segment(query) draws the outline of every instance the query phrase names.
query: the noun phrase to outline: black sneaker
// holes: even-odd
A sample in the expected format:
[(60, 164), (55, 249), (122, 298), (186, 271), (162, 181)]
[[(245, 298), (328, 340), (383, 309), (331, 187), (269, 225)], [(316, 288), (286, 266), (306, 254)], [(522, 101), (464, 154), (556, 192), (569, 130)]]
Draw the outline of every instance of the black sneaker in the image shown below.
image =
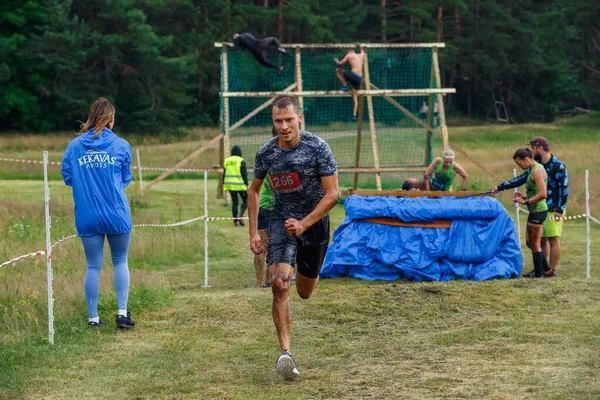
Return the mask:
[(116, 320), (116, 326), (119, 328), (126, 329), (130, 329), (134, 327), (135, 326), (135, 322), (133, 320), (130, 315), (130, 311), (129, 313), (128, 311), (127, 316), (117, 315)]
[(530, 271), (530, 272), (523, 275), (524, 278), (535, 278), (535, 270), (534, 270)]
[(102, 321), (100, 318), (99, 322), (89, 321), (88, 323), (88, 327), (91, 328), (96, 328), (101, 326), (102, 325)]
[(278, 75), (282, 75), (284, 68), (285, 67), (282, 66), (278, 67)]
[(271, 288), (272, 284), (270, 282), (266, 282), (260, 287), (263, 288)]
[(283, 48), (284, 47), (280, 47), (276, 50), (279, 52), (283, 54), (288, 54), (288, 51)]

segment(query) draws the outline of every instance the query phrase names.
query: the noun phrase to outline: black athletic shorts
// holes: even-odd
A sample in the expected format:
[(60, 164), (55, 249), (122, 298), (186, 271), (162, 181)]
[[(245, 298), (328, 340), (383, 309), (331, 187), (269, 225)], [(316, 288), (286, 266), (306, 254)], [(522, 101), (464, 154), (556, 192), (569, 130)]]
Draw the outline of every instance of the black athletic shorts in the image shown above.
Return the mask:
[(285, 228), (285, 220), (277, 219), (272, 219), (268, 231), (269, 239), (268, 243), (269, 255), (269, 265), (280, 263), (285, 263), (291, 265), (297, 264), (297, 272), (302, 275), (309, 278), (318, 278), (329, 242), (330, 225), (329, 216), (325, 215), (323, 218), (307, 229), (303, 234), (298, 237), (290, 237)]
[(272, 210), (268, 210), (263, 208), (259, 208), (258, 219), (258, 230), (268, 229), (269, 224), (270, 222)]
[(347, 82), (349, 82), (355, 90), (360, 90), (361, 80), (362, 82), (362, 76), (359, 75), (351, 71), (345, 69), (341, 69), (343, 75)]
[(528, 223), (539, 225), (543, 225), (544, 222), (548, 214), (548, 210), (544, 210), (546, 211), (534, 212), (530, 212), (530, 213), (527, 220)]

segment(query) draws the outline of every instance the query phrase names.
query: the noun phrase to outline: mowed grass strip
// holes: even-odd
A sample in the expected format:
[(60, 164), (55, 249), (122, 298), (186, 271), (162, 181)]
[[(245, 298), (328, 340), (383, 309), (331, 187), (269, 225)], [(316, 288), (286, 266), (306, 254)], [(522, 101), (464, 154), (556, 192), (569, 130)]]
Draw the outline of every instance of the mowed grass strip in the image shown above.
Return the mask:
[[(293, 384), (282, 382), (273, 367), (279, 351), (270, 312), (271, 298), (269, 290), (254, 288), (254, 274), (246, 230), (226, 221), (209, 223), (210, 258), (209, 283), (212, 287), (204, 290), (203, 222), (177, 228), (137, 228), (132, 237), (130, 258), (133, 272), (130, 308), (138, 324), (132, 332), (117, 332), (114, 326), (114, 297), (110, 262), (106, 256), (99, 313), (107, 325), (97, 330), (87, 329), (82, 287), (85, 264), (78, 239), (60, 245), (54, 252), (56, 313), (56, 346), (46, 344), (45, 266), (42, 261), (30, 260), (11, 265), (1, 271), (2, 325), (9, 329), (2, 334), (0, 396), (6, 398), (209, 398), (245, 399), (278, 398), (506, 398), (594, 398), (600, 395), (597, 374), (600, 333), (599, 280), (585, 280), (585, 227), (581, 222), (569, 222), (565, 229), (564, 251), (559, 280), (428, 283), (392, 282), (368, 282), (351, 279), (322, 280), (310, 301), (304, 301), (292, 294), (294, 321), (292, 348), (303, 377)], [(145, 197), (136, 199), (133, 223), (183, 220), (203, 214), (202, 180), (173, 181), (163, 182)], [(41, 201), (38, 182), (19, 182), (13, 193), (7, 188), (16, 181), (0, 183), (14, 209), (33, 206)], [(62, 235), (73, 230), (69, 195), (56, 181), (51, 189)], [(230, 210), (214, 197), (216, 181), (210, 181), (210, 215), (229, 216)], [(332, 213), (333, 226), (338, 226), (344, 215), (340, 205)], [(10, 245), (25, 249), (28, 241), (10, 240)], [(529, 254), (525, 252), (525, 268), (530, 267)], [(600, 236), (600, 229), (594, 227), (591, 235)], [(43, 231), (34, 236), (43, 243)], [(592, 254), (599, 254), (595, 241)]]

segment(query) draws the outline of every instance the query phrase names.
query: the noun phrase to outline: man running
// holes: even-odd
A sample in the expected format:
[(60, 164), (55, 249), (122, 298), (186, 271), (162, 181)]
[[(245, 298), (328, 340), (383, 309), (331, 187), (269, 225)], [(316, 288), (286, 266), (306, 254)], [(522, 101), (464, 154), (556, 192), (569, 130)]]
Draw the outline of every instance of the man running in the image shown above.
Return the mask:
[[(339, 90), (346, 91), (350, 89), (348, 82), (352, 85), (353, 109), (353, 115), (352, 120), (357, 121), (358, 100), (358, 96), (357, 92), (360, 88), (362, 80), (363, 68), (365, 53), (364, 49), (359, 43), (358, 45), (361, 49), (360, 53), (357, 54), (354, 49), (348, 49), (346, 56), (341, 61), (336, 58), (334, 60), (338, 66), (336, 69), (336, 74), (344, 86)], [(350, 63), (351, 71), (339, 67), (347, 62)]]
[(233, 44), (227, 45), (233, 50), (246, 49), (251, 52), (257, 61), (264, 66), (277, 70), (280, 75), (283, 71), (283, 66), (279, 66), (271, 62), (264, 57), (264, 52), (268, 47), (272, 46), (276, 47), (278, 52), (285, 54), (289, 54), (281, 45), (277, 38), (273, 37), (267, 37), (259, 40), (249, 33), (240, 33), (242, 34), (235, 33), (233, 36)]
[(257, 229), (257, 219), (260, 191), (264, 179), (268, 173), (275, 198), (268, 230), (268, 245), (273, 298), (272, 313), (279, 341), (281, 353), (276, 362), (276, 370), (287, 380), (292, 380), (300, 375), (291, 352), (290, 342), (292, 321), (289, 296), (294, 269), (292, 265), (297, 264), (296, 279), (296, 290), (301, 298), (308, 299), (316, 286), (329, 241), (329, 219), (328, 212), (338, 201), (338, 168), (329, 145), (322, 139), (306, 131), (301, 131), (299, 125), (304, 118), (296, 98), (289, 95), (279, 95), (272, 104), (272, 119), (278, 134), (259, 149), (255, 161), (254, 177), (249, 188), (249, 223), (250, 247), (254, 254), (258, 254), (264, 250)]

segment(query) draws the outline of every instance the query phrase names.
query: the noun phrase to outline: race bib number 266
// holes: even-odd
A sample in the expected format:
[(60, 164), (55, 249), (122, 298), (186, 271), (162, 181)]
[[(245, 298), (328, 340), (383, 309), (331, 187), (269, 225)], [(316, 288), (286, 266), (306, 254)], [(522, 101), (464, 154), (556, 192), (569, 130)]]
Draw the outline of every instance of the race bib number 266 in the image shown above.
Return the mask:
[(299, 172), (294, 171), (290, 172), (273, 175), (269, 175), (270, 182), (273, 190), (279, 193), (287, 193), (297, 191), (302, 189), (302, 187), (298, 173)]

